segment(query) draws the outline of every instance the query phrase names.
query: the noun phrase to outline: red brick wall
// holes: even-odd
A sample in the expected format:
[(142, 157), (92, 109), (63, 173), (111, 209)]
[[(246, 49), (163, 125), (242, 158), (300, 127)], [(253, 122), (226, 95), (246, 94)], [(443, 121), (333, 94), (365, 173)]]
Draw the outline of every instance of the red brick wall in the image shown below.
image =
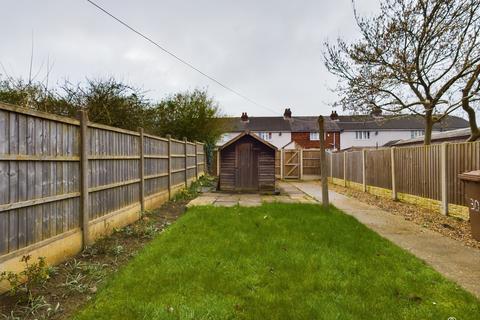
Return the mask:
[[(294, 141), (303, 148), (319, 148), (319, 140), (313, 141), (310, 140), (310, 132), (292, 132), (292, 140)], [(329, 149), (335, 148), (338, 149), (340, 145), (340, 132), (327, 132), (325, 141), (326, 143), (326, 148)], [(335, 139), (335, 147), (333, 144)]]

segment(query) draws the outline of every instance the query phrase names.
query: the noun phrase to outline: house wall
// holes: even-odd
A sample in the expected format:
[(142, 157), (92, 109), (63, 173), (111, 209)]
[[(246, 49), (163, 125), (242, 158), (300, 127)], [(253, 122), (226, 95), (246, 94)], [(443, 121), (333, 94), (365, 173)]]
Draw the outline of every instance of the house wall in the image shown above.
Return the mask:
[(393, 140), (406, 139), (411, 139), (411, 130), (385, 130), (381, 131), (373, 130), (362, 130), (370, 132), (370, 139), (356, 139), (356, 131), (344, 131), (340, 133), (341, 139), (340, 149), (344, 149), (352, 147), (381, 147), (386, 143)]
[[(292, 132), (292, 140), (296, 142), (296, 144), (303, 148), (307, 149), (314, 148), (320, 148), (319, 140), (310, 140), (310, 132)], [(340, 148), (340, 132), (326, 132), (325, 137), (326, 149), (336, 149)]]
[[(285, 145), (290, 142), (292, 138), (292, 134), (289, 132), (283, 132), (263, 131), (266, 132), (271, 132), (272, 134), (272, 138), (270, 139), (266, 139), (266, 142), (267, 141), (275, 146), (280, 149), (281, 148)], [(229, 132), (223, 134), (217, 143), (217, 146), (220, 146), (224, 144), (242, 133), (240, 132)], [(257, 135), (259, 135), (260, 131), (251, 131)]]

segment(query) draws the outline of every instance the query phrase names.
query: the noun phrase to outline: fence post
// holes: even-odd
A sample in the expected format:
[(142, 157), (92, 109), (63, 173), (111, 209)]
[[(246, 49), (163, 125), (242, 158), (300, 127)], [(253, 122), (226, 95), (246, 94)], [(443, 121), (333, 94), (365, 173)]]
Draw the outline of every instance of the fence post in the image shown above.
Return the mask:
[(394, 147), (393, 147), (389, 150), (391, 150), (391, 174), (392, 192), (392, 200), (396, 201), (398, 198), (396, 184), (395, 170), (396, 172), (395, 165), (395, 152), (396, 148)]
[(216, 150), (216, 172), (217, 176), (219, 179), (220, 180), (220, 150), (218, 147)]
[(346, 178), (347, 176), (347, 172), (346, 168), (347, 168), (346, 164), (347, 160), (347, 153), (348, 152), (344, 151), (343, 161), (344, 181), (344, 187), (347, 187), (347, 182)]
[(188, 161), (187, 142), (187, 138), (185, 137), (183, 138), (184, 144), (184, 166), (185, 170), (184, 173), (185, 187), (188, 188)]
[(366, 180), (366, 149), (363, 149), (362, 152), (362, 178), (363, 188), (363, 192), (365, 192), (367, 191)]
[(145, 176), (144, 167), (144, 130), (143, 128), (139, 128), (139, 152), (140, 159), (139, 160), (139, 171), (140, 181), (139, 194), (140, 198), (141, 212), (145, 212), (145, 203), (144, 180)]
[(171, 172), (172, 164), (172, 155), (171, 150), (172, 150), (171, 146), (172, 144), (171, 139), (171, 135), (167, 134), (169, 135), (166, 136), (168, 140), (167, 152), (168, 156), (168, 193), (169, 201), (172, 197), (172, 192), (171, 188), (172, 184), (172, 176)]
[(198, 147), (198, 141), (195, 141), (195, 180), (198, 180), (198, 155), (197, 151)]
[(284, 178), (284, 149), (281, 149), (280, 152), (280, 174), (282, 181)]
[(80, 155), (80, 181), (81, 185), (80, 190), (80, 211), (82, 227), (82, 244), (84, 249), (88, 246), (89, 242), (89, 217), (88, 194), (88, 126), (88, 116), (86, 111), (81, 110), (79, 115), (80, 121), (80, 146), (81, 150)]
[(448, 144), (449, 143), (445, 142), (441, 144), (441, 213), (444, 215), (448, 215), (448, 199), (447, 178), (447, 152)]
[(303, 148), (300, 149), (299, 158), (299, 163), (300, 167), (299, 170), (300, 180), (304, 179), (303, 178)]

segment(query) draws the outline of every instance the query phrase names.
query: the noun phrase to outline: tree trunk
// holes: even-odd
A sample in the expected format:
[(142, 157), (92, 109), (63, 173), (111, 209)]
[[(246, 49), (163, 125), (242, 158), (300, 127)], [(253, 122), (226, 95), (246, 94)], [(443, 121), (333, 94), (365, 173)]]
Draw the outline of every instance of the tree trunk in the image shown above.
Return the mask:
[(469, 104), (468, 98), (467, 100), (462, 100), (462, 107), (464, 111), (468, 114), (469, 124), (471, 132), (471, 133), (470, 137), (466, 141), (471, 142), (475, 141), (480, 138), (480, 131), (477, 124), (475, 111)]
[(425, 128), (424, 145), (430, 145), (431, 143), (433, 126), (434, 122), (433, 121), (433, 112), (432, 105), (431, 107), (430, 105), (425, 114)]
[(469, 121), (469, 125), (471, 130), (471, 134), (467, 141), (469, 142), (476, 141), (480, 136), (480, 132), (477, 124), (475, 111), (470, 105), (470, 92), (475, 82), (478, 78), (480, 74), (480, 65), (478, 65), (476, 69), (472, 75), (467, 82), (465, 87), (462, 91), (462, 108), (468, 115)]

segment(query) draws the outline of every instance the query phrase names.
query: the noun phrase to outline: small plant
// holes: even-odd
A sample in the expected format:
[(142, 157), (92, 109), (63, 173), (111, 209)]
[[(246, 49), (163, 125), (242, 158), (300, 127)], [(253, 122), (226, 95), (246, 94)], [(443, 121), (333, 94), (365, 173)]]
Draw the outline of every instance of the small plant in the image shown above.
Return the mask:
[(37, 286), (42, 285), (49, 279), (50, 275), (55, 269), (48, 267), (44, 257), (39, 257), (37, 262), (30, 263), (31, 255), (23, 255), (21, 261), (24, 265), (24, 270), (18, 273), (7, 271), (0, 273), (0, 282), (5, 281), (11, 286), (10, 293), (11, 295), (20, 294), (25, 295), (28, 301), (34, 300), (32, 289)]

